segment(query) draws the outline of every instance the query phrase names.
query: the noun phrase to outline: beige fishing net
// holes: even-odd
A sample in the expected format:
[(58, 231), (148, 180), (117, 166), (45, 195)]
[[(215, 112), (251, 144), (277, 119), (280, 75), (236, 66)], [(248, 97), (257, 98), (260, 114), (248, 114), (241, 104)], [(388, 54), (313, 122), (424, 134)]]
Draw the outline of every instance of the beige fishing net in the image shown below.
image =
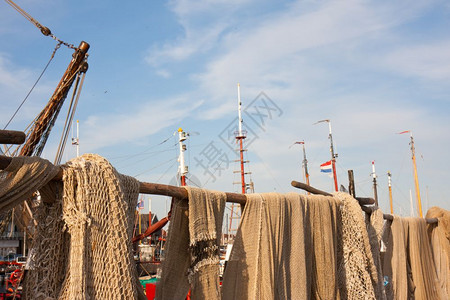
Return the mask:
[(35, 192), (46, 184), (57, 174), (59, 169), (46, 160), (38, 157), (12, 157), (11, 162), (6, 169), (0, 172), (0, 221), (0, 233), (2, 233), (11, 220), (11, 212), (12, 208), (22, 203)]
[(412, 285), (411, 279), (407, 275), (411, 268), (408, 266), (406, 249), (407, 241), (404, 234), (402, 218), (398, 217), (394, 215), (393, 221), (386, 222), (386, 227), (383, 233), (383, 242), (386, 248), (383, 258), (383, 271), (385, 284), (385, 288), (387, 299), (408, 299), (411, 297), (410, 292), (408, 287)]
[(375, 299), (374, 285), (378, 279), (378, 275), (373, 260), (368, 234), (365, 228), (365, 223), (359, 203), (347, 193), (338, 192), (333, 195), (341, 201), (341, 210), (340, 208), (342, 227), (342, 237), (340, 240), (342, 244), (343, 254), (341, 264), (339, 267), (339, 281), (342, 288), (341, 298), (346, 299)]
[(431, 241), (432, 250), (437, 273), (442, 291), (448, 300), (450, 296), (450, 211), (437, 207), (433, 207), (428, 210), (425, 218), (437, 218), (439, 223), (428, 225), (428, 231)]
[(0, 171), (0, 211), (4, 212), (23, 202), (28, 197), (55, 177), (59, 169), (46, 160), (38, 157), (12, 157), (12, 161), (5, 170)]
[(377, 272), (377, 281), (374, 282), (374, 291), (376, 299), (382, 300), (386, 299), (385, 289), (383, 282), (384, 282), (382, 268), (380, 253), (380, 248), (384, 224), (383, 212), (378, 208), (373, 211), (368, 217), (366, 214), (366, 225), (370, 243), (372, 255)]
[(332, 197), (316, 196), (308, 196), (306, 201), (307, 207), (305, 221), (310, 224), (311, 236), (311, 243), (305, 238), (305, 244), (307, 248), (306, 254), (312, 263), (310, 271), (306, 273), (311, 275), (306, 277), (311, 279), (311, 295), (310, 299), (340, 299), (340, 293), (337, 279), (338, 277), (338, 268), (342, 255), (342, 248), (339, 242), (342, 230), (339, 209), (339, 201)]
[(33, 246), (31, 268), (26, 280), (25, 295), (28, 299), (145, 299), (138, 281), (132, 254), (131, 241), (133, 217), (139, 190), (139, 183), (133, 178), (119, 174), (105, 159), (99, 156), (86, 154), (63, 165), (63, 186), (51, 187), (55, 197), (53, 205), (42, 203), (35, 214), (39, 224)]
[(311, 266), (311, 260), (305, 257), (311, 255), (310, 245), (305, 245), (305, 231), (308, 232), (309, 223), (304, 221), (306, 208), (305, 198), (297, 194), (290, 194), (284, 195), (272, 193), (266, 194), (247, 194), (247, 202), (241, 218), (241, 223), (234, 242), (232, 252), (225, 271), (223, 285), (223, 299), (309, 299), (311, 294), (309, 276), (307, 265)]
[(219, 276), (219, 248), (226, 197), (225, 193), (204, 190), (192, 187), (187, 187), (189, 201), (174, 199), (168, 239), (166, 246), (167, 254), (163, 263), (161, 279), (157, 288), (157, 299), (168, 300), (185, 299), (189, 288), (191, 289), (191, 299), (221, 299)]
[[(448, 299), (443, 292), (437, 275), (429, 238), (427, 232), (426, 220), (422, 218), (403, 218), (395, 216), (393, 222), (385, 231), (383, 238), (387, 248), (384, 257), (383, 268), (386, 284), (386, 294), (388, 299)], [(447, 276), (446, 281), (450, 280)]]

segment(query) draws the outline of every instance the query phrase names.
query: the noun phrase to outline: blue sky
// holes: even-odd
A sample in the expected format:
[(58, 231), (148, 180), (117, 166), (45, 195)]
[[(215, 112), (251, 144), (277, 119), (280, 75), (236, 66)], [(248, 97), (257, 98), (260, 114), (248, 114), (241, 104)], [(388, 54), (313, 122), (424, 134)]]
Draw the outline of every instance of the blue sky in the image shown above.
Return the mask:
[[(408, 136), (395, 133), (412, 129), (415, 139), (423, 209), (436, 205), (449, 209), (448, 168), (450, 93), (450, 6), (447, 1), (254, 1), (250, 0), (146, 1), (26, 1), (16, 2), (62, 40), (78, 45), (81, 39), (91, 44), (89, 66), (76, 116), (80, 121), (81, 153), (94, 152), (106, 157), (122, 173), (135, 176), (141, 181), (170, 183), (177, 172), (177, 146), (173, 133), (180, 127), (191, 133), (186, 154), (191, 176), (203, 187), (227, 191), (237, 190), (233, 170), (237, 168), (233, 151), (220, 138), (237, 115), (237, 83), (241, 83), (241, 99), (248, 113), (255, 107), (250, 103), (262, 92), (279, 108), (275, 115), (266, 118), (263, 126), (244, 112), (244, 122), (250, 136), (257, 136), (249, 146), (248, 157), (256, 192), (290, 192), (290, 180), (301, 180), (301, 147), (288, 147), (296, 141), (305, 140), (312, 186), (328, 191), (332, 190), (332, 179), (319, 172), (319, 165), (329, 159), (328, 127), (324, 124), (311, 125), (319, 120), (331, 118), (338, 161), (338, 182), (348, 186), (347, 169), (354, 169), (358, 196), (371, 196), (371, 161), (375, 160), (378, 175), (380, 206), (387, 213), (389, 209), (386, 172), (392, 171), (394, 211), (405, 216), (410, 212), (409, 191), (414, 189)], [(5, 3), (0, 2), (0, 122), (4, 126), (41, 72), (56, 44)], [(22, 131), (47, 102), (69, 62), (73, 50), (61, 48), (37, 88), (8, 128)], [(53, 161), (65, 116), (62, 112), (44, 152), (46, 158)], [(222, 159), (220, 172), (212, 165), (205, 169), (198, 163), (212, 145)], [(163, 215), (167, 202), (162, 198), (153, 196), (152, 209)], [(75, 156), (75, 149), (68, 144), (65, 160)]]

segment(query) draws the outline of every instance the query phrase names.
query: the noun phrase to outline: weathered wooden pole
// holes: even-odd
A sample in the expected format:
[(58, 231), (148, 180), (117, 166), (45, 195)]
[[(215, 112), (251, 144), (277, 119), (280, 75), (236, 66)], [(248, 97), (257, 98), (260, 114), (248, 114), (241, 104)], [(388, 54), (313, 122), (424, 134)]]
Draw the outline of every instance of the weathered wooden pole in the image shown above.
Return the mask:
[(25, 133), (20, 131), (6, 130), (0, 130), (0, 144), (17, 144), (19, 145), (24, 143), (25, 141), (26, 137)]
[(355, 197), (355, 189), (354, 178), (354, 174), (353, 170), (348, 170), (349, 187), (349, 194), (353, 197)]

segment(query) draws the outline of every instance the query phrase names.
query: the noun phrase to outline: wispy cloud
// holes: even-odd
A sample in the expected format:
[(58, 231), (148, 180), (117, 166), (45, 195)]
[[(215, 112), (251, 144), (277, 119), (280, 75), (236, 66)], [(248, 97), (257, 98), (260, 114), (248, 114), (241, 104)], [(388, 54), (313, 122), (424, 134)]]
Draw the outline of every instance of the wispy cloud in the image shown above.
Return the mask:
[(416, 44), (404, 46), (387, 55), (387, 56), (384, 60), (385, 67), (406, 76), (412, 76), (424, 79), (446, 81), (450, 80), (450, 40), (445, 41), (439, 41), (432, 43), (428, 43), (424, 45)]
[(181, 98), (169, 100), (163, 100), (155, 102), (151, 102), (138, 109), (140, 110), (135, 109), (126, 113), (90, 116), (83, 124), (86, 130), (83, 138), (83, 142), (86, 151), (92, 151), (101, 148), (129, 142), (143, 137), (151, 135), (171, 125), (175, 124), (192, 113), (202, 102), (187, 105), (189, 99)]

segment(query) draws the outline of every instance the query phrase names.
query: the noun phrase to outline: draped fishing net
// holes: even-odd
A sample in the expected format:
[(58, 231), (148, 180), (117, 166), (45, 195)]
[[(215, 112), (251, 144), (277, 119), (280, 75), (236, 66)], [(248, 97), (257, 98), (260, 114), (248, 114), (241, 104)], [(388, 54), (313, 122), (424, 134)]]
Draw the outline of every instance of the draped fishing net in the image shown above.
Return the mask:
[[(189, 201), (174, 199), (165, 266), (173, 266), (163, 273), (159, 287), (160, 299), (183, 299), (190, 287), (194, 299), (385, 299), (447, 299), (449, 290), (450, 232), (450, 216), (448, 211), (436, 208), (430, 209), (427, 218), (438, 218), (439, 223), (427, 225), (424, 219), (394, 217), (393, 222), (386, 222), (382, 238), (386, 247), (381, 263), (378, 254), (383, 221), (381, 211), (375, 211), (366, 224), (357, 200), (344, 193), (337, 193), (332, 197), (291, 194), (253, 194), (248, 196), (241, 223), (224, 277), (224, 284), (221, 292), (218, 283), (218, 246), (225, 199), (225, 194), (189, 188)], [(47, 161), (37, 158), (14, 158), (8, 168), (0, 173), (0, 211), (5, 212), (21, 202), (38, 189), (43, 199), (34, 212), (37, 225), (33, 247), (30, 253), (31, 262), (24, 289), (26, 299), (144, 299), (132, 256), (131, 241), (134, 212), (140, 184), (133, 178), (119, 174), (106, 160), (96, 155), (85, 155), (62, 166), (64, 173), (62, 182), (49, 182), (59, 170)]]
[[(383, 238), (387, 248), (383, 261), (383, 270), (386, 283), (386, 294), (388, 299), (448, 299), (441, 287), (436, 270), (427, 229), (426, 219), (420, 218), (405, 218), (394, 216), (392, 223), (387, 225)], [(449, 281), (448, 277), (442, 280)]]
[(29, 299), (145, 299), (137, 277), (136, 267), (133, 260), (131, 242), (134, 212), (138, 197), (139, 183), (133, 178), (119, 174), (104, 158), (96, 155), (86, 154), (63, 165), (63, 184), (57, 184), (46, 194), (55, 198), (53, 204), (41, 203), (36, 212), (38, 223), (37, 231), (32, 250), (32, 264), (26, 279), (25, 296)]
[(374, 290), (376, 298), (380, 300), (385, 300), (386, 296), (385, 289), (383, 283), (383, 275), (381, 262), (380, 251), (380, 247), (384, 225), (383, 212), (378, 208), (371, 213), (370, 216), (366, 216), (366, 225), (369, 238), (372, 255), (377, 272), (377, 281), (374, 282)]
[(357, 201), (346, 193), (336, 193), (334, 197), (314, 196), (305, 196), (292, 193), (284, 195), (272, 193), (266, 194), (249, 194), (230, 258), (224, 275), (223, 290), (223, 299), (375, 299), (374, 285), (379, 278), (373, 261), (369, 239), (360, 207)]
[(191, 187), (186, 187), (190, 201), (175, 199), (173, 201), (171, 221), (169, 227), (169, 235), (166, 245), (167, 255), (163, 262), (161, 279), (158, 285), (156, 294), (158, 299), (167, 300), (185, 299), (190, 287), (192, 299), (221, 299), (219, 280), (219, 248), (226, 197), (224, 192), (209, 191)]
[(439, 223), (428, 225), (428, 231), (431, 241), (432, 251), (436, 268), (437, 275), (439, 279), (440, 285), (443, 292), (447, 299), (450, 297), (450, 211), (437, 207), (432, 207), (427, 211), (426, 218), (437, 218)]
[(341, 201), (341, 206), (340, 210), (342, 226), (342, 236), (339, 240), (342, 244), (343, 251), (341, 264), (339, 267), (339, 280), (342, 290), (341, 297), (344, 299), (375, 299), (374, 285), (378, 278), (377, 271), (374, 264), (367, 230), (365, 230), (365, 223), (359, 203), (347, 193), (338, 192), (333, 196)]

